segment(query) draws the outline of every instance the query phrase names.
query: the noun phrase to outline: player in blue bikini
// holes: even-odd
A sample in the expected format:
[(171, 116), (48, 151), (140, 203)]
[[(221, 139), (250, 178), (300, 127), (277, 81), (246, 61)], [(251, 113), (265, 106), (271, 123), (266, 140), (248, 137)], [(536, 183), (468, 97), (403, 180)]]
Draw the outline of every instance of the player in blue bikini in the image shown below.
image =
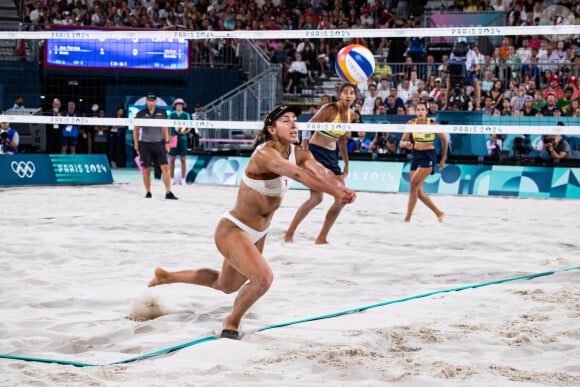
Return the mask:
[(154, 277), (149, 283), (149, 287), (172, 283), (186, 283), (205, 286), (228, 293), (238, 292), (234, 302), (232, 311), (223, 321), (222, 337), (240, 339), (239, 330), (242, 317), (259, 298), (264, 295), (271, 285), (273, 276), (270, 266), (262, 254), (266, 237), (273, 215), (280, 205), (284, 194), (289, 188), (289, 179), (295, 180), (312, 189), (333, 195), (341, 203), (352, 203), (356, 197), (355, 192), (342, 185), (337, 185), (330, 171), (315, 161), (310, 151), (292, 145), (298, 141), (298, 127), (296, 118), (300, 113), (300, 107), (278, 105), (266, 115), (263, 131), (267, 141), (258, 146), (252, 155), (242, 178), (236, 202), (232, 210), (226, 213), (218, 223), (215, 233), (216, 246), (224, 258), (221, 271), (210, 269), (204, 269), (169, 272), (161, 268), (155, 270)]

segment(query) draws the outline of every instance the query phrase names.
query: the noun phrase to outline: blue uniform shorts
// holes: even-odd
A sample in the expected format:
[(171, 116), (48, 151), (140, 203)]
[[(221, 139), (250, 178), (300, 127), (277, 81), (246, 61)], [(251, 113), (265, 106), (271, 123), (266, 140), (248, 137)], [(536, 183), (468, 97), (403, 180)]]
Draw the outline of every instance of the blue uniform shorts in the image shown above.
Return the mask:
[(338, 150), (329, 150), (311, 143), (309, 145), (309, 150), (313, 155), (316, 160), (325, 167), (330, 170), (336, 175), (342, 175), (342, 172), (338, 163)]
[(432, 168), (431, 174), (433, 174), (435, 169), (436, 161), (437, 157), (436, 152), (433, 148), (432, 150), (412, 150), (411, 168), (411, 172), (419, 168)]

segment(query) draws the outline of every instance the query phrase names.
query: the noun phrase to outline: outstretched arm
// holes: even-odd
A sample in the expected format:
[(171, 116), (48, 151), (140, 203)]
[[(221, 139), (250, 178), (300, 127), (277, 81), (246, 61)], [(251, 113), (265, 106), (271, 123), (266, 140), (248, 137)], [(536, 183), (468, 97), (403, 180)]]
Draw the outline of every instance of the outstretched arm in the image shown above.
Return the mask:
[(317, 162), (309, 151), (298, 148), (295, 149), (298, 166), (285, 159), (273, 148), (264, 147), (258, 151), (254, 155), (257, 165), (267, 166), (267, 171), (282, 176), (286, 176), (291, 179), (301, 183), (312, 190), (324, 192), (334, 196), (344, 203), (352, 203), (356, 198), (356, 193), (339, 182), (331, 172)]

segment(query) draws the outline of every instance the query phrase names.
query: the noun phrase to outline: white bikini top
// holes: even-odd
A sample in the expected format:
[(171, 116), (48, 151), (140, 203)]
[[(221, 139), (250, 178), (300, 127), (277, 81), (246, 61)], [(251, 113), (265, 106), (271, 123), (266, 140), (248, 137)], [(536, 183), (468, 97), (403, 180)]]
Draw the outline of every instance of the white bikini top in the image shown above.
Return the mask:
[[(266, 196), (277, 197), (283, 196), (290, 188), (290, 179), (285, 176), (280, 176), (276, 178), (268, 180), (259, 180), (248, 177), (245, 172), (242, 175), (242, 180), (249, 188)], [(294, 150), (294, 145), (290, 144), (290, 148), (289, 161), (296, 164), (296, 158)], [(257, 148), (258, 150), (263, 144)]]

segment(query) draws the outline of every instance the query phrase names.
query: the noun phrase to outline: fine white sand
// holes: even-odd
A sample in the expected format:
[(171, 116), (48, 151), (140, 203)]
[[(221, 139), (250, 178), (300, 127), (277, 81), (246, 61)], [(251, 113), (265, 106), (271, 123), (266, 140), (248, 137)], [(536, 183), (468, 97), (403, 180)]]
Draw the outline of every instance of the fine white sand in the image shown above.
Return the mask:
[[(0, 255), (0, 350), (1, 354), (99, 364), (108, 364), (217, 334), (235, 296), (182, 283), (147, 289), (155, 266), (176, 270), (203, 267), (220, 268), (221, 260), (214, 245), (213, 230), (222, 214), (234, 204), (236, 187), (202, 186), (175, 186), (179, 201), (164, 201), (161, 182), (153, 181), (153, 198), (146, 201), (138, 173), (118, 175), (114, 185), (102, 186), (0, 188), (2, 245)], [(358, 313), (246, 334), (241, 341), (222, 339), (186, 347), (168, 354), (126, 364), (86, 367), (0, 359), (0, 386), (130, 386), (285, 386), (302, 385), (491, 386), (580, 385), (580, 269), (536, 278), (435, 295), (374, 308)], [(330, 246), (312, 244), (331, 200), (328, 196), (321, 207), (313, 211), (298, 230), (294, 244), (281, 244), (282, 233), (308, 192), (296, 190), (289, 192), (275, 217), (264, 253), (276, 274), (272, 288), (247, 314), (242, 329), (247, 330), (329, 314), (436, 291), (580, 265), (580, 201), (519, 198), (432, 196), (447, 215), (443, 225), (419, 202), (412, 224), (402, 223), (408, 195), (360, 193), (356, 202), (344, 209), (330, 235)]]

